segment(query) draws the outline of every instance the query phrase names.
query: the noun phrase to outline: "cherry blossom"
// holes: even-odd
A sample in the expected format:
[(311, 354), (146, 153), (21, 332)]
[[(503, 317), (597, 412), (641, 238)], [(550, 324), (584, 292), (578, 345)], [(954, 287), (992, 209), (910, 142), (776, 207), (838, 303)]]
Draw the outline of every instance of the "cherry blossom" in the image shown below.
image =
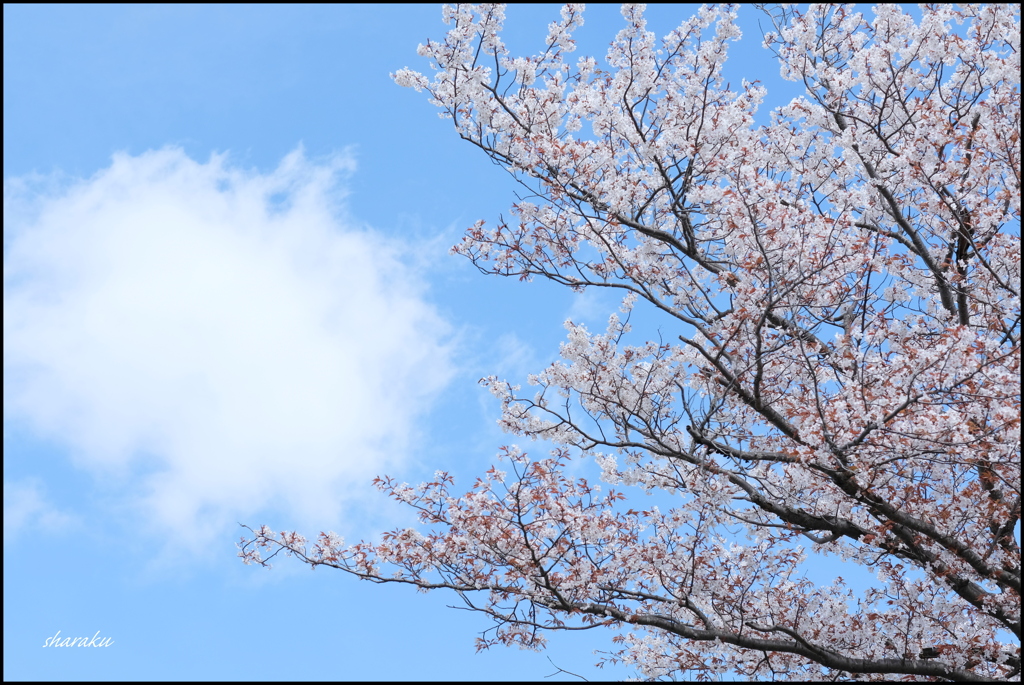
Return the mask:
[[(730, 43), (740, 38), (734, 6), (703, 7), (660, 41), (646, 29), (643, 5), (623, 6), (624, 23), (602, 63), (588, 56), (569, 62), (583, 7), (568, 4), (550, 26), (543, 54), (512, 58), (501, 39), (504, 9), (495, 5), (446, 7), (446, 39), (419, 47), (435, 71), (432, 78), (405, 68), (392, 76), (399, 85), (426, 91), (463, 139), (477, 146), (525, 187), (509, 218), (492, 227), (478, 221), (454, 249), (485, 273), (622, 291), (622, 307), (600, 332), (569, 321), (560, 359), (529, 379), (530, 391), (494, 377), (483, 381), (501, 402), (501, 426), (512, 435), (554, 443), (551, 455), (536, 459), (515, 446), (464, 495), (446, 472), (417, 487), (380, 477), (378, 488), (418, 511), (424, 529), (391, 531), (378, 543), (347, 544), (330, 532), (309, 543), (296, 533), (256, 529), (240, 543), (243, 560), (263, 564), (279, 552), (370, 580), (449, 590), (496, 623), (478, 642), (542, 649), (547, 631), (605, 627), (618, 631), (619, 651), (605, 658), (631, 665), (643, 678), (718, 677), (789, 680), (1016, 680), (1020, 673), (1020, 299), (1020, 26), (1015, 5), (958, 6), (922, 6), (918, 21), (896, 5), (879, 5), (871, 19), (838, 4), (767, 10), (765, 42), (798, 94), (759, 125), (754, 118), (766, 91), (752, 82), (731, 90), (721, 75)], [(841, 577), (827, 587), (810, 582), (803, 570), (815, 556), (839, 559), (873, 573), (873, 587), (855, 594)], [(566, 474), (568, 461), (593, 459), (609, 489)], [(659, 331), (632, 331), (629, 314), (641, 306), (663, 317)], [(672, 509), (637, 505), (631, 494), (644, 490), (671, 494)]]

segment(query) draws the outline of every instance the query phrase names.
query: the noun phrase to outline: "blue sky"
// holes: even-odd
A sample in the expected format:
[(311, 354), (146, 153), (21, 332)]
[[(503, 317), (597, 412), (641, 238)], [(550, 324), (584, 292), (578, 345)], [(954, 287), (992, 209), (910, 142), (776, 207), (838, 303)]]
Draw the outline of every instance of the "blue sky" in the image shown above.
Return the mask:
[[(473, 638), (489, 624), (481, 616), (445, 608), (457, 598), (371, 584), (282, 560), (273, 570), (246, 567), (235, 557), (241, 522), (307, 532), (332, 528), (353, 542), (414, 520), (368, 485), (378, 473), (417, 483), (443, 468), (467, 488), (510, 439), (497, 429), (498, 403), (475, 382), (492, 373), (518, 383), (556, 357), (566, 317), (602, 328), (617, 302), (595, 294), (576, 295), (552, 285), (486, 277), (447, 250), (477, 218), (493, 222), (515, 200), (512, 182), (476, 149), (460, 141), (424, 95), (394, 86), (388, 74), (405, 66), (428, 72), (415, 46), (445, 33), (439, 6), (4, 6), (4, 679), (538, 679), (563, 668), (590, 678), (629, 677), (628, 670), (595, 670), (594, 649), (610, 649), (610, 633), (554, 634), (546, 654), (501, 649), (475, 654)], [(734, 48), (729, 78), (762, 81), (770, 90), (763, 112), (796, 96), (764, 49), (753, 9), (740, 10), (745, 39)], [(510, 7), (506, 42), (520, 55), (539, 48), (557, 5)], [(589, 9), (576, 54), (602, 55), (623, 22), (615, 6)], [(115, 643), (106, 649), (60, 650), (40, 648), (58, 630), (62, 637), (107, 636)], [(650, 9), (648, 27), (662, 36), (694, 10), (684, 5)]]

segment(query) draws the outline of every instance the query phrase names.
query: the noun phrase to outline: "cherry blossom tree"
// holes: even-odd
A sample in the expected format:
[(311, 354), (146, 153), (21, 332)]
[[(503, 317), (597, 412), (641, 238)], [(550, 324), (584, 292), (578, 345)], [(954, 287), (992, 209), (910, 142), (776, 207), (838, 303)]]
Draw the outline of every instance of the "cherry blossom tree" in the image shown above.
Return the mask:
[[(918, 21), (895, 5), (882, 4), (872, 20), (837, 5), (765, 10), (766, 43), (800, 93), (759, 126), (754, 115), (766, 91), (756, 83), (726, 86), (722, 73), (729, 43), (739, 37), (735, 7), (703, 8), (659, 42), (646, 29), (642, 6), (629, 6), (603, 66), (590, 57), (568, 62), (583, 9), (569, 4), (549, 29), (544, 53), (512, 58), (501, 40), (504, 9), (495, 5), (445, 7), (448, 37), (419, 47), (432, 63), (433, 79), (405, 68), (392, 76), (399, 85), (426, 91), (457, 131), (522, 184), (522, 198), (493, 229), (478, 221), (454, 250), (488, 274), (547, 279), (574, 289), (609, 288), (623, 293), (621, 309), (600, 333), (570, 322), (560, 360), (529, 379), (530, 391), (492, 377), (483, 381), (500, 400), (505, 431), (554, 444), (550, 457), (532, 458), (515, 446), (463, 496), (445, 472), (417, 488), (380, 478), (378, 488), (418, 510), (425, 529), (391, 531), (380, 542), (348, 546), (331, 532), (309, 542), (297, 533), (256, 529), (240, 543), (243, 560), (262, 564), (280, 552), (368, 580), (449, 590), (496, 622), (479, 643), (542, 648), (547, 631), (608, 627), (619, 631), (611, 661), (629, 663), (645, 678), (690, 676), (791, 680), (1019, 680), (1020, 576), (1020, 25), (1016, 6), (922, 7)], [(823, 587), (804, 573), (816, 556), (867, 568), (873, 586), (855, 594), (841, 578)], [(569, 460), (591, 460), (614, 491), (566, 474)], [(657, 332), (631, 332), (630, 313), (641, 306), (662, 317)], [(661, 493), (666, 511), (627, 498), (644, 490)]]

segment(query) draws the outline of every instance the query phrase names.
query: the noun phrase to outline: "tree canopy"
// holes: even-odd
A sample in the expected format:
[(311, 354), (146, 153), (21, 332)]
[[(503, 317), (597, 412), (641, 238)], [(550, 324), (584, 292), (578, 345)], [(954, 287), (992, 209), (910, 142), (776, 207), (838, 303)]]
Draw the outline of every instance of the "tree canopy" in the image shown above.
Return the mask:
[[(870, 19), (839, 5), (763, 9), (771, 31), (763, 39), (800, 93), (759, 125), (754, 115), (766, 91), (754, 82), (732, 89), (721, 76), (729, 45), (738, 35), (735, 7), (703, 7), (659, 42), (646, 28), (643, 6), (623, 6), (624, 23), (602, 64), (590, 57), (569, 61), (583, 9), (568, 4), (550, 26), (543, 54), (513, 58), (501, 40), (504, 9), (496, 5), (445, 7), (448, 36), (419, 47), (434, 69), (433, 79), (406, 68), (392, 75), (397, 84), (425, 91), (458, 131), (523, 185), (523, 196), (497, 226), (477, 222), (454, 249), (486, 273), (622, 292), (621, 310), (600, 333), (570, 322), (559, 360), (529, 379), (530, 391), (494, 377), (484, 381), (501, 402), (501, 424), (510, 434), (553, 442), (551, 455), (534, 459), (515, 446), (465, 494), (457, 495), (448, 473), (416, 488), (379, 478), (380, 489), (419, 510), (425, 529), (394, 530), (377, 543), (349, 545), (330, 532), (310, 542), (297, 533), (258, 528), (240, 544), (245, 561), (263, 563), (279, 551), (370, 580), (450, 590), (496, 622), (480, 643), (542, 648), (547, 630), (602, 626), (622, 630), (616, 655), (646, 678), (736, 675), (750, 679), (1001, 680), (1019, 678), (1020, 666), (1020, 297), (1020, 27), (1016, 5), (924, 6), (917, 21), (897, 5), (881, 4)], [(876, 577), (872, 588), (856, 594), (840, 578), (827, 587), (810, 582), (802, 568), (818, 554), (865, 567)], [(593, 459), (611, 490), (565, 474), (566, 462)], [(660, 331), (631, 332), (629, 314), (640, 306), (659, 313)], [(634, 502), (637, 489), (667, 492), (675, 504), (666, 511)]]

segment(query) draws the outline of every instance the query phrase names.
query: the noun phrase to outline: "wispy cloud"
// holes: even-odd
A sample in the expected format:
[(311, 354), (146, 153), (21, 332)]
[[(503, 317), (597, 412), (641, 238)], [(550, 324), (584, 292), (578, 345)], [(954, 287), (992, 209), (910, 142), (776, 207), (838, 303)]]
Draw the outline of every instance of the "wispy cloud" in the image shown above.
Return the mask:
[(29, 478), (16, 481), (4, 481), (3, 492), (4, 539), (5, 543), (23, 532), (34, 531), (43, 531), (70, 530), (76, 527), (77, 523), (74, 518), (56, 508), (44, 494), (44, 489), (38, 479)]
[(269, 174), (239, 170), (220, 155), (200, 164), (173, 147), (136, 156), (116, 155), (111, 166), (89, 179), (59, 184), (44, 191), (25, 179), (5, 180), (4, 333), (5, 419), (22, 421), (38, 433), (65, 443), (78, 465), (121, 483), (124, 495), (150, 515), (147, 521), (202, 537), (273, 504), (306, 521), (334, 522), (342, 510), (344, 495), (405, 460), (418, 419), (451, 375), (446, 325), (424, 298), (424, 285), (403, 261), (400, 247), (370, 231), (355, 229), (344, 217), (340, 180), (353, 164), (344, 155), (314, 164), (297, 149)]

